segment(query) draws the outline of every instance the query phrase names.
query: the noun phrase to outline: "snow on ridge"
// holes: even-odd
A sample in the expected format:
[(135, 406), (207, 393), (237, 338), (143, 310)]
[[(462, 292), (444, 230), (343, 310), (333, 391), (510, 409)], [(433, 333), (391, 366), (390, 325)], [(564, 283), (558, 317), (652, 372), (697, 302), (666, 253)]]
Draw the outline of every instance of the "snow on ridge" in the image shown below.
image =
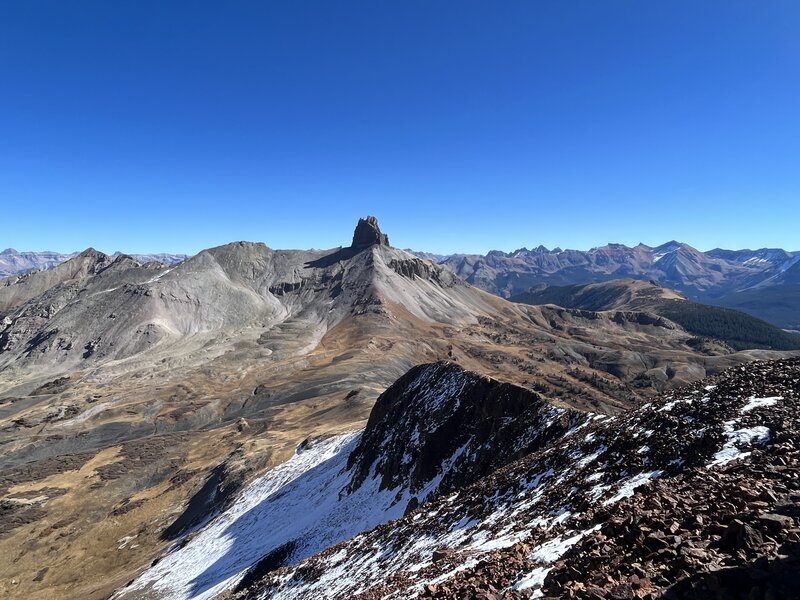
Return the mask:
[[(379, 450), (375, 455), (369, 446), (363, 457), (370, 459), (365, 477), (356, 479), (360, 464), (351, 460), (368, 435), (380, 434), (380, 429), (330, 439), (302, 449), (288, 461), (259, 478), (242, 491), (230, 509), (213, 519), (184, 546), (175, 550), (145, 572), (116, 597), (125, 600), (146, 589), (150, 597), (174, 600), (207, 600), (239, 583), (250, 568), (269, 555), (281, 555), (278, 564), (293, 564), (384, 523), (402, 517), (412, 499), (420, 503), (438, 494), (447, 475), (469, 472), (473, 454), (488, 451), (470, 435), (447, 455), (425, 481), (400, 480), (388, 486), (379, 460), (402, 450), (401, 464), (413, 462), (413, 450), (419, 442), (419, 427), (438, 427), (456, 413), (469, 377), (449, 366), (439, 382), (431, 373), (442, 373), (440, 365), (426, 369), (408, 387), (399, 406), (401, 422), (392, 424), (392, 438), (379, 436)], [(525, 442), (528, 434), (539, 432), (544, 423), (554, 419), (565, 411), (552, 407), (541, 409), (529, 428), (511, 443)], [(286, 593), (290, 599), (296, 591), (291, 585)], [(328, 566), (336, 573), (336, 563)]]
[(609, 498), (603, 501), (603, 505), (606, 506), (613, 504), (621, 500), (632, 496), (635, 489), (647, 483), (651, 480), (663, 474), (663, 470), (655, 470), (653, 471), (640, 473), (623, 482), (620, 486), (616, 494)]
[[(770, 438), (770, 431), (768, 427), (761, 425), (751, 427), (735, 428), (740, 419), (732, 419), (724, 422), (723, 427), (724, 434), (727, 439), (722, 448), (713, 456), (713, 460), (705, 466), (710, 467), (719, 467), (735, 460), (740, 460), (749, 456), (751, 452), (743, 449), (756, 443), (762, 445), (768, 442)], [(751, 396), (741, 408), (739, 413), (743, 415), (757, 409), (775, 405), (778, 401), (783, 400), (783, 396), (775, 396), (761, 397)]]
[(349, 452), (358, 440), (359, 434), (349, 434), (322, 441), (268, 472), (244, 489), (230, 508), (214, 519), (184, 546), (172, 552), (118, 593), (115, 598), (137, 597), (138, 592), (147, 589), (151, 597), (175, 600), (203, 600), (212, 598), (240, 581), (247, 569), (268, 553), (287, 544), (297, 544), (292, 556), (301, 559), (388, 520), (402, 515), (402, 508), (394, 502), (394, 493), (380, 492), (368, 483), (354, 494), (339, 496), (350, 478), (345, 466)]
[(770, 397), (761, 398), (753, 397), (749, 398), (747, 404), (741, 408), (742, 413), (748, 412), (754, 409), (762, 407), (775, 405), (778, 401), (783, 400), (783, 396), (772, 396)]
[[(380, 473), (383, 488), (395, 489), (404, 484), (415, 494), (414, 505), (430, 499), (436, 490), (445, 493), (457, 489), (531, 451), (561, 437), (568, 426), (584, 418), (585, 414), (553, 406), (534, 392), (469, 372), (454, 363), (440, 362), (416, 367), (382, 394), (370, 418), (367, 430), (347, 463), (355, 467), (352, 487), (358, 486), (370, 471)], [(498, 442), (503, 444), (503, 452), (496, 452)]]
[[(424, 399), (427, 411), (433, 412), (440, 409), (447, 404), (450, 412), (457, 411), (460, 401), (460, 395), (470, 380), (463, 371), (451, 369), (446, 364), (434, 363), (426, 367), (424, 372), (409, 386), (408, 393), (413, 394), (417, 398)], [(452, 400), (452, 404), (447, 403)]]
[[(577, 531), (567, 526), (581, 516), (569, 508), (571, 493), (564, 496), (556, 490), (572, 485), (569, 481), (584, 478), (598, 479), (604, 476), (603, 465), (590, 466), (592, 462), (585, 459), (594, 454), (602, 454), (608, 449), (602, 444), (604, 436), (597, 436), (601, 446), (578, 462), (577, 471), (565, 466), (565, 473), (559, 474), (551, 468), (532, 477), (511, 476), (521, 488), (518, 493), (511, 495), (496, 491), (492, 503), (494, 510), (478, 519), (470, 516), (465, 499), (474, 496), (469, 490), (460, 504), (448, 497), (440, 504), (425, 505), (414, 514), (396, 523), (390, 531), (369, 532), (336, 550), (335, 556), (340, 557), (343, 550), (348, 554), (347, 576), (332, 583), (327, 575), (317, 580), (307, 580), (293, 568), (280, 576), (281, 585), (263, 590), (257, 597), (261, 600), (275, 600), (324, 597), (348, 597), (364, 591), (377, 579), (399, 572), (415, 573), (414, 582), (402, 597), (416, 597), (426, 584), (440, 582), (476, 564), (482, 555), (513, 546), (518, 543), (534, 541), (530, 554), (531, 558), (542, 565), (537, 571), (526, 575), (516, 585), (516, 589), (538, 588), (549, 570), (549, 566), (572, 546), (600, 526)], [(622, 481), (605, 486), (601, 497), (618, 485), (618, 492), (604, 504), (610, 504), (633, 494), (634, 489), (661, 475), (662, 470), (644, 472)], [(442, 574), (427, 576), (426, 571), (434, 567), (432, 553), (439, 548), (455, 548), (466, 557), (462, 564)], [(575, 442), (563, 438), (559, 450), (566, 453)], [(563, 506), (553, 509), (552, 498), (559, 498)], [(553, 454), (549, 448), (541, 453), (543, 458)], [(401, 545), (396, 542), (397, 538), (408, 541)], [(608, 422), (598, 426), (608, 427)], [(561, 458), (553, 457), (560, 464)]]
[[(585, 536), (599, 529), (600, 524), (576, 533), (570, 537), (564, 539), (559, 536), (539, 546), (531, 555), (532, 558), (546, 565), (550, 565), (560, 559), (569, 549), (580, 541)], [(546, 576), (553, 567), (539, 567), (526, 574), (511, 587), (515, 590), (523, 590), (533, 588), (537, 588), (533, 597), (542, 596), (538, 590), (543, 584)]]
[(170, 267), (159, 272), (146, 282), (144, 283), (147, 284), (154, 283), (161, 280), (163, 277), (175, 269), (175, 267)]
[(672, 410), (677, 404), (682, 403), (691, 403), (695, 399), (687, 397), (675, 399), (666, 403), (656, 410), (660, 412), (668, 412)]
[(735, 421), (727, 421), (724, 430), (727, 440), (721, 449), (714, 455), (713, 460), (706, 466), (713, 467), (724, 465), (734, 460), (740, 460), (750, 455), (750, 451), (744, 451), (741, 447), (751, 445), (754, 441), (761, 444), (765, 443), (769, 440), (770, 432), (768, 428), (764, 426), (757, 426), (749, 428), (734, 429), (734, 425)]
[[(268, 472), (244, 489), (230, 509), (215, 518), (183, 547), (174, 551), (140, 576), (128, 587), (120, 591), (115, 598), (126, 599), (147, 588), (150, 597), (174, 600), (208, 600), (237, 584), (250, 568), (269, 553), (288, 548), (288, 563), (301, 560), (384, 523), (402, 517), (412, 494), (406, 489), (380, 489), (380, 479), (374, 470), (358, 489), (346, 490), (353, 474), (347, 469), (347, 458), (361, 436), (360, 432), (332, 438), (300, 451), (285, 463)], [(425, 486), (423, 497), (435, 492), (441, 479), (441, 473)], [(443, 471), (465, 450), (466, 444), (444, 466)]]

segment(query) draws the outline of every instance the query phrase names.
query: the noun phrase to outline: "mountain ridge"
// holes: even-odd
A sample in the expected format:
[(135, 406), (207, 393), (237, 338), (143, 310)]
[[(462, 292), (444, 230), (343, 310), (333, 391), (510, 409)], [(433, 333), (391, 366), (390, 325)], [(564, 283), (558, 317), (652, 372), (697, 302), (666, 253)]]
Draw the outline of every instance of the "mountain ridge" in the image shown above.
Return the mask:
[[(431, 502), (389, 526), (379, 527), (297, 564), (275, 569), (232, 597), (237, 599), (312, 598), (323, 589), (328, 598), (489, 598), (570, 597), (583, 598), (659, 598), (672, 588), (703, 598), (723, 589), (732, 597), (743, 597), (757, 587), (773, 597), (788, 598), (800, 590), (792, 575), (800, 560), (796, 543), (797, 487), (781, 474), (781, 465), (795, 473), (800, 457), (791, 439), (797, 429), (797, 360), (740, 367), (617, 417), (582, 422), (549, 448), (516, 461), (477, 482)], [(702, 503), (739, 492), (746, 498), (723, 512)], [(772, 580), (759, 576), (757, 567), (776, 575)], [(750, 465), (767, 476), (747, 476)], [(732, 569), (751, 568), (743, 576)], [(697, 488), (709, 494), (697, 498)]]
[(542, 284), (526, 292), (512, 297), (512, 301), (535, 305), (542, 304), (554, 304), (570, 308), (598, 311), (618, 310), (623, 309), (648, 311), (669, 319), (698, 337), (698, 343), (704, 343), (703, 338), (710, 338), (728, 344), (735, 349), (754, 348), (767, 348), (785, 350), (800, 350), (800, 335), (786, 332), (768, 323), (741, 311), (693, 302), (683, 296), (652, 282), (629, 279), (620, 279), (591, 284), (564, 286), (552, 286)]
[[(80, 254), (80, 252), (65, 253), (50, 251), (18, 251), (12, 248), (8, 248), (0, 252), (0, 279), (16, 275), (20, 275), (34, 271), (50, 269)], [(188, 255), (163, 252), (147, 254), (127, 254), (118, 251), (108, 256), (116, 257), (124, 254), (143, 264), (149, 262), (156, 261), (171, 265), (186, 259)]]
[[(787, 354), (764, 350), (733, 352), (721, 346), (700, 351), (691, 345), (692, 336), (667, 320), (635, 309), (606, 312), (515, 304), (469, 284), (446, 268), (387, 245), (378, 225), (366, 219), (367, 235), (353, 235), (355, 245), (313, 251), (274, 250), (261, 243), (237, 242), (205, 250), (174, 266), (88, 251), (54, 268), (19, 277), (0, 288), (0, 505), (0, 551), (12, 558), (0, 567), (0, 590), (11, 598), (83, 597), (92, 600), (106, 598), (193, 528), (227, 506), (245, 486), (292, 458), (305, 441), (346, 435), (363, 427), (377, 398), (416, 365), (446, 360), (479, 375), (470, 389), (483, 396), (484, 377), (527, 391), (509, 396), (485, 393), (512, 415), (522, 416), (520, 398), (534, 406), (538, 397), (562, 411), (588, 411), (616, 414), (645, 399), (731, 367)], [(420, 437), (419, 453), (433, 456), (484, 439), (487, 431), (463, 427), (449, 439)], [(424, 501), (429, 472), (419, 471), (413, 496)], [(493, 460), (468, 460), (469, 453), (452, 464), (485, 470)], [(45, 563), (49, 572), (2, 588), (18, 572), (37, 573)], [(290, 465), (268, 477), (264, 493), (295, 467)], [(477, 412), (462, 413), (481, 421), (492, 407), (470, 402)], [(387, 494), (386, 505), (402, 517), (412, 499), (392, 504)], [(495, 421), (495, 432), (513, 432), (513, 422)], [(311, 447), (297, 459), (307, 465), (315, 455)], [(382, 469), (391, 477), (402, 465), (386, 465)], [(349, 505), (357, 517), (361, 503)]]
[[(444, 265), (470, 283), (503, 297), (510, 297), (542, 283), (557, 285), (584, 284), (625, 277), (657, 281), (682, 293), (697, 301), (739, 309), (786, 329), (800, 329), (800, 323), (795, 315), (800, 313), (800, 296), (796, 286), (800, 285), (800, 251), (788, 251), (778, 248), (730, 250), (717, 248), (702, 252), (685, 243), (673, 240), (657, 246), (648, 246), (641, 243), (633, 247), (612, 243), (586, 250), (562, 249), (558, 247), (551, 250), (541, 245), (531, 250), (523, 247), (511, 252), (492, 250), (485, 255), (460, 253), (445, 255), (421, 251), (408, 251), (420, 258)], [(9, 249), (0, 254), (0, 277), (56, 266), (73, 255), (43, 252), (40, 260), (35, 253), (18, 253)], [(163, 254), (131, 256), (140, 263), (156, 260), (173, 266), (188, 256)], [(371, 236), (366, 219), (362, 232), (354, 234)], [(763, 302), (753, 302), (753, 294), (763, 292)], [(29, 259), (8, 260), (12, 254), (29, 256)]]
[[(698, 251), (689, 245), (674, 240), (658, 246), (609, 244), (585, 251), (556, 249), (550, 250), (542, 246), (532, 250), (523, 248), (512, 253), (492, 251), (484, 255), (457, 254), (441, 257), (439, 262), (472, 284), (505, 297), (514, 296), (540, 284), (563, 285), (588, 284), (628, 277), (647, 281), (651, 280), (682, 293), (694, 301), (739, 309), (785, 329), (800, 329), (800, 298), (796, 286), (800, 284), (800, 252), (791, 252), (780, 249)], [(754, 301), (755, 294), (762, 294), (763, 302)]]

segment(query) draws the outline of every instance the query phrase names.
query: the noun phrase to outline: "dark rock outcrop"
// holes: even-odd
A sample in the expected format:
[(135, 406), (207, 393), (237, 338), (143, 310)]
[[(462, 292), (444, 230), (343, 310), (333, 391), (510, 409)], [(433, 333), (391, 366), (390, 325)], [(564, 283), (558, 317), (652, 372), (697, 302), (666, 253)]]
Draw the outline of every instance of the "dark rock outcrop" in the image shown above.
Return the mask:
[(365, 219), (359, 219), (358, 223), (355, 229), (351, 246), (353, 248), (365, 248), (374, 245), (382, 245), (389, 246), (389, 240), (387, 235), (382, 233), (379, 227), (378, 220), (373, 216), (369, 216)]
[(372, 472), (381, 478), (381, 489), (395, 489), (405, 485), (423, 501), (430, 482), (441, 478), (435, 492), (442, 494), (461, 488), (518, 458), (544, 447), (561, 436), (580, 419), (586, 419), (585, 414), (555, 407), (530, 390), (482, 376), (448, 361), (414, 367), (384, 392), (376, 402), (361, 440), (348, 459), (348, 467), (353, 473), (350, 489), (358, 488)]
[(451, 285), (455, 282), (460, 280), (453, 276), (451, 272), (430, 262), (415, 258), (406, 260), (393, 260), (389, 262), (389, 267), (397, 273), (402, 276), (412, 280), (418, 278), (434, 282), (441, 285)]

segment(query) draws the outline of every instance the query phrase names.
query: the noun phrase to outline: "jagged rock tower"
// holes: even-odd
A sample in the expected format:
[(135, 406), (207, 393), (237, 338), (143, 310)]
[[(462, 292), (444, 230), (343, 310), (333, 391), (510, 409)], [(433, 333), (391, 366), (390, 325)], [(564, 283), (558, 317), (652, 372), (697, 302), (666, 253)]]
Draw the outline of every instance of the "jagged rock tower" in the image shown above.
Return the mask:
[(389, 246), (389, 240), (387, 235), (382, 233), (379, 227), (377, 218), (373, 216), (369, 216), (365, 219), (359, 219), (358, 223), (354, 232), (351, 248), (365, 248), (374, 245), (382, 245)]

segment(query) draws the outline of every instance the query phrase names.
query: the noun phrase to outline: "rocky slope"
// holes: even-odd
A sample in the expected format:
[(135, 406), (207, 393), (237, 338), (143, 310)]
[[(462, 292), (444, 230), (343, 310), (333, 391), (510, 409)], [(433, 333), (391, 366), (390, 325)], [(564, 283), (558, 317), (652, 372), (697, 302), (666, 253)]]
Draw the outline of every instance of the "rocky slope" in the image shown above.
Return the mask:
[(565, 307), (596, 311), (619, 310), (643, 310), (652, 311), (660, 306), (662, 302), (673, 300), (685, 300), (684, 296), (655, 282), (632, 279), (614, 279), (606, 282), (560, 286), (541, 284), (509, 298), (513, 301), (529, 304), (554, 304)]
[[(651, 248), (643, 243), (631, 248), (621, 244), (610, 244), (587, 251), (550, 249), (541, 246), (532, 250), (524, 248), (511, 253), (493, 251), (485, 255), (454, 255), (443, 258), (439, 261), (468, 282), (504, 297), (515, 296), (543, 283), (557, 286), (594, 283), (613, 279), (630, 278), (647, 281), (652, 280), (666, 287), (674, 289), (696, 301), (738, 308), (781, 327), (800, 328), (794, 317), (800, 304), (800, 296), (797, 292), (800, 254), (779, 249), (770, 249), (730, 251), (717, 249), (702, 253), (686, 244), (673, 241)], [(747, 302), (747, 296), (754, 290), (767, 291), (761, 302)], [(794, 311), (781, 310), (788, 304)]]
[[(355, 233), (354, 246), (336, 251), (275, 251), (263, 245), (240, 242), (202, 252), (173, 268), (142, 266), (124, 255), (114, 260), (91, 249), (51, 270), (30, 274), (0, 290), (0, 314), (7, 319), (0, 365), (36, 363), (67, 368), (91, 362), (128, 358), (154, 346), (183, 342), (188, 337), (255, 325), (266, 331), (290, 320), (321, 334), (355, 313), (387, 314), (386, 302), (402, 303), (417, 319), (439, 319), (454, 324), (471, 321), (491, 305), (470, 290), (448, 272), (374, 241), (359, 239), (363, 221)], [(431, 287), (450, 290), (448, 299)]]
[[(445, 493), (456, 489), (518, 457), (545, 446), (560, 436), (581, 417), (581, 413), (555, 407), (530, 390), (465, 371), (453, 363), (442, 362), (414, 367), (381, 395), (372, 410), (363, 435), (349, 456), (347, 465), (353, 476), (347, 489), (357, 489), (369, 479), (378, 480), (380, 490), (394, 490), (404, 485), (412, 498), (406, 509), (415, 507), (429, 495), (422, 490)], [(402, 457), (393, 450), (404, 448)], [(503, 446), (502, 454), (492, 451)]]
[[(800, 359), (753, 363), (644, 404), (614, 418), (585, 415), (552, 414), (552, 420), (526, 419), (526, 426), (539, 436), (559, 420), (563, 427), (544, 446), (470, 484), (442, 489), (416, 510), (299, 562), (291, 552), (267, 563), (227, 598), (427, 598), (480, 599), (540, 596), (588, 598), (795, 598), (800, 588), (796, 575), (800, 560), (800, 435)], [(405, 390), (413, 396), (395, 395), (392, 410), (414, 414), (394, 433), (394, 440), (375, 455), (379, 465), (400, 461), (406, 447), (415, 448), (415, 423), (427, 423), (429, 406), (435, 414), (444, 400), (453, 415), (474, 396), (440, 392), (451, 387), (405, 382)], [(510, 458), (517, 446), (488, 437), (484, 445), (470, 446), (463, 453), (492, 453)], [(449, 450), (433, 456), (443, 482), (454, 463), (443, 458)], [(371, 473), (374, 490), (380, 477), (377, 465)], [(435, 366), (416, 372), (422, 380)], [(189, 545), (204, 543), (202, 531)], [(369, 426), (361, 440), (372, 435)]]

